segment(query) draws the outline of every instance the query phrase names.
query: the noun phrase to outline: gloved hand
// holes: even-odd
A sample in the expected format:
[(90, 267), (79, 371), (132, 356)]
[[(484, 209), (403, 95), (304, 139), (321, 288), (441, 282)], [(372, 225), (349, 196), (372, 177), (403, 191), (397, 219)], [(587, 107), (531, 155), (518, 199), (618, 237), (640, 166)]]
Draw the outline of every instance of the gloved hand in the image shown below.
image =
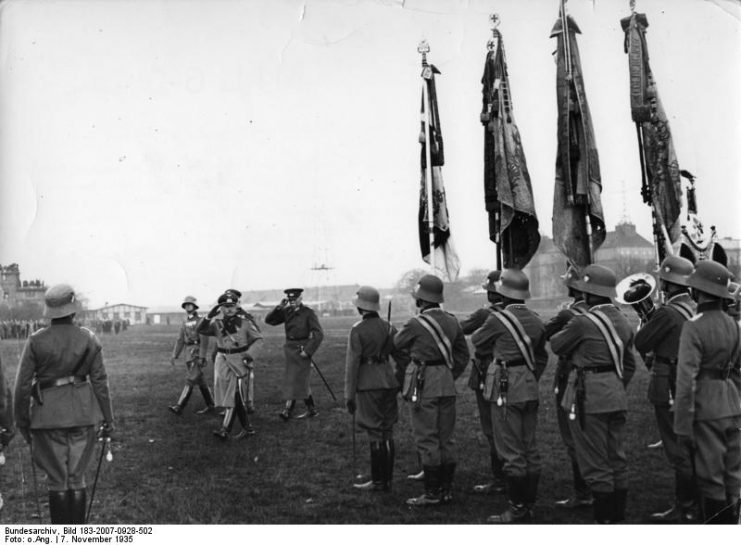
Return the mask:
[(352, 415), (356, 412), (356, 403), (354, 399), (349, 399), (347, 400), (346, 401), (346, 407), (348, 411), (348, 413)]
[(207, 318), (211, 319), (215, 317), (219, 312), (220, 308), (221, 305), (216, 305), (210, 310), (207, 316)]

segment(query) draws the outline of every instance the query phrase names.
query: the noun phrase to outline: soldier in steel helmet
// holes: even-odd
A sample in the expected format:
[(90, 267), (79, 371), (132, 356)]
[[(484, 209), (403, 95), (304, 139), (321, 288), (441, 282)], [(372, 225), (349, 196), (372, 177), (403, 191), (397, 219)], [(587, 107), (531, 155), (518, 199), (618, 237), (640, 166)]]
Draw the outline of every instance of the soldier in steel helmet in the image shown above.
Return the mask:
[[(489, 400), (483, 399), (484, 383), (489, 366), (493, 359), (490, 345), (480, 347), (481, 351), (475, 351), (468, 384), (475, 393), (482, 432), (488, 441), (492, 478), (488, 483), (474, 485), (473, 492), (481, 494), (493, 494), (505, 492), (505, 478), (503, 470), (503, 460), (496, 450), (492, 421), (491, 404)], [(465, 335), (471, 335), (483, 325), (491, 313), (502, 307), (502, 296), (495, 291), (494, 286), (501, 276), (501, 271), (493, 270), (487, 276), (486, 283), (482, 285), (486, 292), (489, 305), (478, 309), (461, 321), (461, 327)]]
[(546, 366), (548, 357), (545, 347), (544, 325), (536, 313), (527, 308), (524, 301), (530, 298), (529, 281), (525, 273), (516, 269), (504, 269), (493, 288), (502, 298), (502, 307), (489, 315), (483, 326), (473, 334), (472, 341), (476, 352), (491, 352), (494, 361), (487, 371), (483, 396), (490, 402), (496, 450), (502, 458), (509, 506), (503, 513), (489, 517), (487, 521), (495, 523), (529, 522), (531, 518), (541, 472), (541, 462), (536, 440), (538, 402), (538, 382)]
[(16, 426), (31, 448), (33, 462), (47, 474), (50, 516), (53, 524), (85, 524), (86, 504), (86, 483), (85, 474), (92, 459), (96, 441), (96, 429), (102, 422), (101, 435), (109, 437), (113, 427), (113, 415), (107, 374), (103, 362), (100, 343), (92, 332), (72, 323), (77, 309), (74, 289), (66, 284), (59, 284), (48, 289), (45, 295), (45, 315), (51, 322), (49, 326), (39, 330), (29, 337), (24, 348), (15, 381), (15, 406)]
[(357, 426), (366, 431), (370, 444), (371, 481), (354, 485), (356, 489), (372, 491), (387, 491), (391, 489), (395, 454), (393, 427), (398, 420), (397, 394), (401, 383), (400, 371), (408, 364), (408, 356), (394, 347), (393, 338), (397, 331), (393, 325), (379, 317), (380, 303), (379, 291), (370, 286), (360, 286), (353, 301), (362, 319), (352, 326), (348, 340), (345, 369), (345, 402), (349, 413), (357, 415)]
[(688, 452), (678, 441), (673, 429), (673, 411), (680, 332), (686, 321), (693, 317), (695, 305), (690, 296), (687, 281), (694, 268), (692, 262), (679, 256), (668, 256), (662, 262), (659, 269), (660, 289), (665, 295), (665, 303), (651, 312), (645, 323), (635, 335), (635, 347), (642, 356), (651, 373), (648, 391), (649, 402), (653, 404), (656, 420), (665, 454), (675, 473), (674, 504), (667, 510), (650, 514), (649, 521), (663, 523), (696, 522), (698, 517), (697, 491)]
[(580, 471), (592, 491), (594, 520), (599, 523), (618, 523), (624, 521), (628, 487), (624, 433), (627, 410), (626, 388), (635, 371), (635, 357), (633, 343), (634, 332), (625, 315), (611, 301), (616, 295), (616, 277), (612, 269), (591, 263), (582, 272), (580, 287), (590, 311), (573, 317), (562, 330), (550, 339), (552, 351), (557, 355), (571, 358), (572, 368), (561, 405), (569, 414), (570, 424)]
[(303, 288), (290, 288), (283, 291), (286, 297), (265, 316), (265, 323), (276, 326), (284, 323), (286, 340), (284, 346), (284, 353), (286, 362), (283, 380), (283, 393), (286, 400), (285, 406), (279, 417), (285, 421), (292, 419), (296, 400), (303, 399), (307, 410), (294, 418), (316, 417), (319, 413), (316, 409), (310, 385), (310, 376), (312, 356), (317, 351), (323, 340), (323, 330), (314, 310), (303, 304), (302, 298)]
[(741, 319), (741, 308), (739, 308), (739, 304), (741, 301), (741, 284), (734, 282), (730, 282), (728, 290), (729, 292), (728, 298), (724, 299), (724, 310), (733, 318), (738, 321)]
[[(243, 429), (233, 437), (238, 440), (256, 433), (251, 424), (247, 409), (248, 383), (251, 369), (262, 348), (263, 337), (253, 317), (244, 311), (239, 312), (238, 297), (232, 290), (228, 290), (218, 298), (217, 304), (201, 322), (198, 328), (200, 334), (216, 337), (217, 353), (214, 366), (215, 383), (214, 388), (216, 405), (225, 408), (222, 426), (212, 433), (222, 440), (229, 439), (235, 415)], [(202, 350), (205, 350), (205, 343), (202, 343)]]
[(702, 498), (703, 523), (739, 524), (739, 493), (741, 486), (741, 339), (739, 324), (722, 310), (723, 299), (728, 297), (729, 271), (720, 263), (705, 260), (698, 263), (686, 281), (697, 304), (696, 315), (684, 324), (680, 335), (673, 426), (679, 442), (687, 447), (693, 460), (698, 485)]
[(394, 337), (395, 349), (409, 352), (411, 362), (406, 367), (402, 393), (405, 399), (411, 402), (412, 427), (417, 450), (421, 457), (424, 473), (425, 494), (407, 500), (407, 504), (415, 506), (438, 505), (452, 501), (452, 486), (456, 463), (453, 435), (456, 417), (456, 391), (454, 382), (464, 370), (468, 362), (469, 351), (463, 332), (457, 319), (439, 307), (443, 300), (443, 282), (434, 275), (423, 275), (412, 293), (419, 313), (408, 320)]
[[(568, 413), (563, 408), (561, 404), (567, 385), (572, 366), (570, 358), (566, 356), (559, 356), (554, 377), (554, 386), (557, 421), (560, 435), (570, 460), (572, 469), (574, 491), (573, 495), (555, 502), (555, 506), (568, 509), (591, 506), (593, 501), (590, 489), (580, 472), (575, 450), (574, 442), (569, 423)], [(564, 308), (545, 325), (545, 336), (548, 341), (576, 316), (587, 312), (588, 308), (582, 292), (579, 288), (580, 277), (577, 268), (569, 266), (563, 278), (564, 283), (568, 290), (568, 296), (572, 298), (572, 302)]]
[(202, 369), (206, 366), (206, 359), (200, 357), (200, 344), (208, 344), (208, 338), (197, 331), (202, 319), (197, 312), (198, 307), (196, 299), (192, 296), (186, 296), (181, 305), (186, 314), (172, 352), (171, 363), (174, 366), (177, 359), (184, 348), (186, 349), (186, 382), (176, 404), (169, 407), (170, 411), (179, 416), (187, 404), (195, 386), (198, 386), (207, 407), (195, 412), (202, 414), (213, 412), (214, 408), (214, 400)]

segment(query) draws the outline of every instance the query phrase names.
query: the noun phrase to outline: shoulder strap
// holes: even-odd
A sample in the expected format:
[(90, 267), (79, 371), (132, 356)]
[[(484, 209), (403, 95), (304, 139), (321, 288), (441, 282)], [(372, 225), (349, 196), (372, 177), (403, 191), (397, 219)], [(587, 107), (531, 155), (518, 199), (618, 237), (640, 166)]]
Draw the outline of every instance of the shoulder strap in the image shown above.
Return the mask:
[(525, 331), (521, 323), (515, 315), (505, 309), (500, 310), (492, 313), (505, 327), (513, 338), (519, 349), (527, 366), (531, 371), (535, 372), (535, 358), (531, 340)]
[(686, 320), (691, 319), (694, 313), (690, 305), (686, 303), (679, 301), (671, 301), (667, 306), (674, 309), (676, 311)]
[(447, 366), (451, 369), (453, 368), (453, 351), (451, 342), (444, 333), (438, 322), (431, 317), (423, 314), (420, 314), (415, 317), (423, 327), (431, 334), (437, 345), (437, 346), (445, 361)]
[(604, 313), (599, 310), (591, 310), (583, 315), (592, 321), (602, 334), (606, 342), (615, 366), (616, 372), (619, 378), (623, 379), (623, 358), (624, 346), (611, 321)]

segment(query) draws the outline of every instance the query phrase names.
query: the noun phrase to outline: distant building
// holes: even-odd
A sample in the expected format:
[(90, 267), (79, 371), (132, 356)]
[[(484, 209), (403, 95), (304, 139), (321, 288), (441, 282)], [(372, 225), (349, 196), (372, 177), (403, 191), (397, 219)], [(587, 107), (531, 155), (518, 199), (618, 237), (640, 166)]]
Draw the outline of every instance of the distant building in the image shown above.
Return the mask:
[(18, 264), (13, 263), (7, 266), (0, 265), (0, 297), (2, 297), (2, 301), (10, 307), (14, 307), (19, 305), (26, 301), (31, 301), (43, 305), (44, 301), (44, 297), (47, 287), (42, 280), (35, 280), (29, 281), (20, 279), (20, 272)]
[(727, 267), (735, 276), (737, 282), (741, 275), (741, 239), (736, 239), (729, 237), (725, 237), (718, 240), (718, 242), (726, 252), (728, 260)]
[[(614, 231), (608, 232), (604, 242), (596, 252), (594, 262), (608, 267), (614, 270), (619, 280), (635, 272), (650, 272), (656, 269), (654, 244), (638, 234), (634, 224), (627, 222), (617, 224)], [(543, 236), (538, 251), (524, 270), (530, 279), (531, 291), (533, 299), (547, 299), (564, 298), (566, 294), (561, 277), (565, 273), (567, 262), (565, 257), (549, 237)]]
[(96, 309), (87, 311), (86, 316), (87, 320), (99, 320), (104, 321), (109, 320), (113, 321), (120, 320), (128, 320), (132, 324), (142, 324), (146, 323), (147, 311), (147, 307), (120, 303), (122, 304), (109, 305)]

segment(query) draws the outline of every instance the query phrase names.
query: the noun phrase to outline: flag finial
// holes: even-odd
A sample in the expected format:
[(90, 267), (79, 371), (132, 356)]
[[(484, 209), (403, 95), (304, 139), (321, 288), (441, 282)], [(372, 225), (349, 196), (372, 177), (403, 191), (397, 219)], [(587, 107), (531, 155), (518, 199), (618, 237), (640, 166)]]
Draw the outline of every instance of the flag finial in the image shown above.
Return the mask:
[(489, 20), (491, 28), (492, 33), (492, 37), (487, 42), (487, 49), (490, 51), (494, 51), (497, 45), (498, 31), (497, 29), (500, 24), (500, 19), (499, 14), (495, 13), (489, 14)]
[(422, 54), (422, 78), (429, 80), (432, 76), (432, 70), (429, 66), (427, 62), (427, 54), (431, 50), (427, 40), (424, 39), (419, 42), (417, 49), (418, 53)]

